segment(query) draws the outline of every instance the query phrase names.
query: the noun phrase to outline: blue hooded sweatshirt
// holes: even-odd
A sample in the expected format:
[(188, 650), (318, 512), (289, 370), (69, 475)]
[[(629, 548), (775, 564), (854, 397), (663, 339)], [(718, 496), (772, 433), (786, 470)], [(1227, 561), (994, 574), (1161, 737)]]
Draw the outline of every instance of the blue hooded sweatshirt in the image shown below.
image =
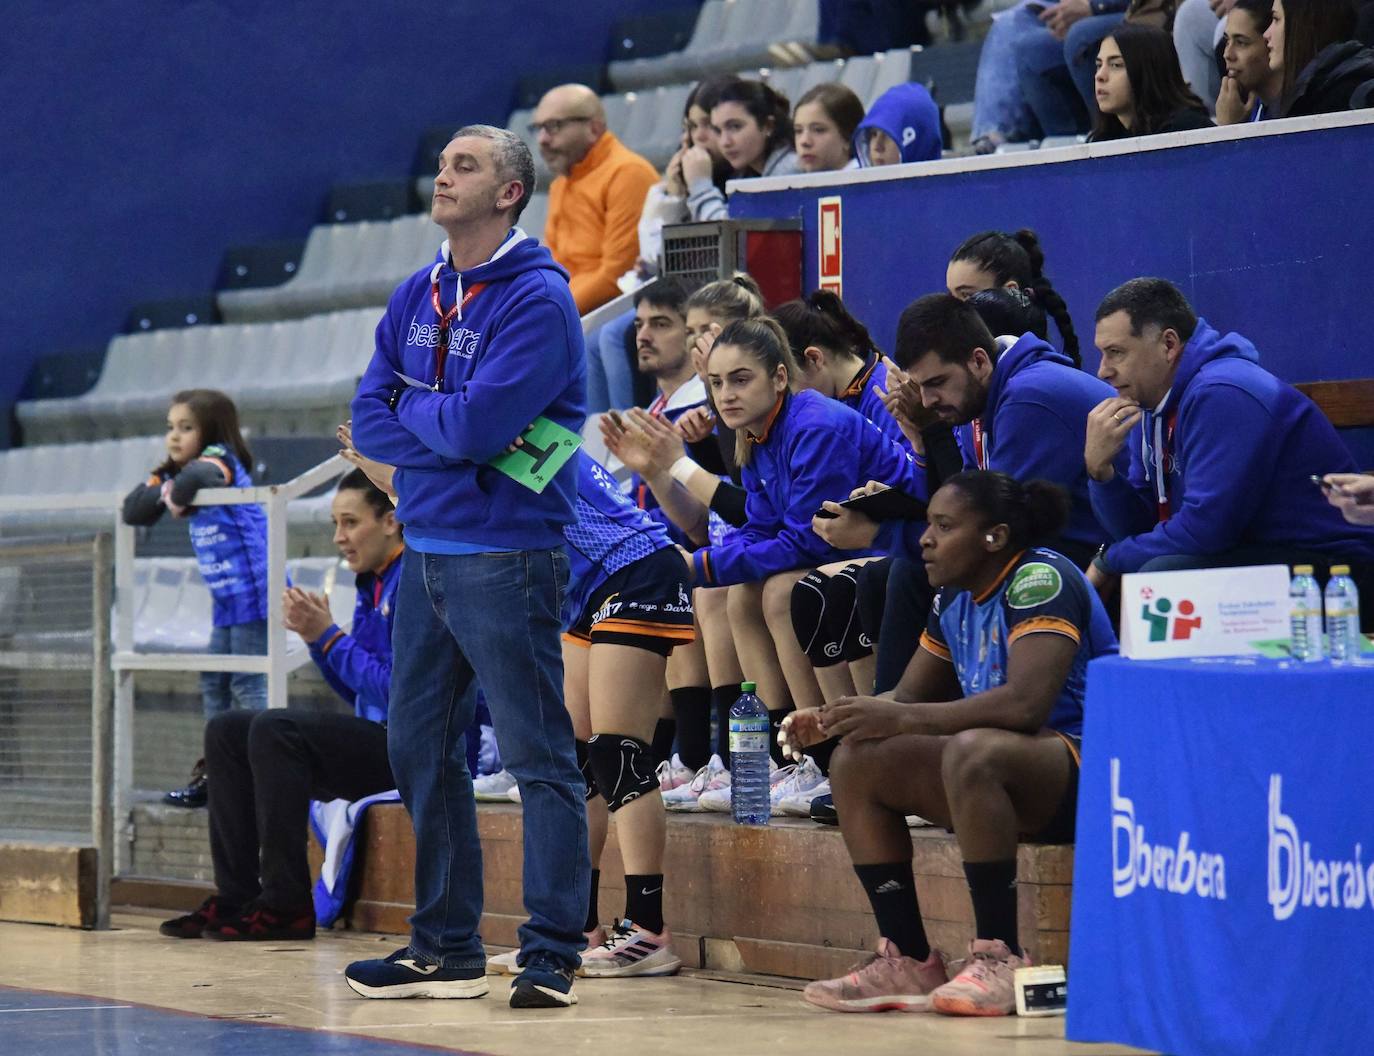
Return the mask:
[[(213, 603), (212, 623), (214, 627), (232, 626), (267, 619), (267, 560), (266, 515), (262, 507), (255, 504), (196, 506), (189, 514), (191, 542), (202, 577), (211, 594)], [(251, 473), (230, 450), (222, 445), (210, 445), (197, 458), (218, 463), (226, 479), (225, 487), (249, 488), (253, 486)]]
[(391, 631), (394, 618), (395, 595), (402, 564), (402, 549), (398, 549), (379, 572), (359, 575), (356, 580), (356, 599), (351, 633), (346, 633), (333, 624), (309, 646), (310, 654), (326, 681), (342, 698), (353, 706), (357, 717), (375, 722), (386, 722), (392, 661)]
[[(364, 456), (396, 466), (397, 518), (406, 526), (407, 546), (420, 552), (443, 553), (557, 548), (562, 545), (562, 526), (572, 521), (578, 468), (570, 461), (538, 495), (487, 464), (540, 415), (579, 433), (585, 420), (585, 350), (579, 317), (563, 270), (544, 247), (516, 227), (491, 260), (460, 273), (453, 268), (446, 242), (434, 266), (417, 272), (397, 288), (376, 331), (376, 350), (352, 403), (353, 443)], [(443, 309), (460, 304), (438, 392), (408, 386), (397, 373), (433, 386), (441, 322), (431, 302), (432, 283), (438, 283)], [(399, 389), (395, 411), (388, 403)]]
[[(1097, 547), (1111, 536), (1099, 521), (1090, 498), (1084, 456), (1087, 416), (1101, 401), (1114, 395), (1112, 387), (1073, 365), (1071, 358), (1029, 332), (1018, 339), (998, 338), (1000, 350), (990, 380), (986, 403), (980, 418), (983, 429), (983, 463), (980, 467), (969, 426), (960, 426), (955, 431), (967, 469), (983, 468), (1003, 472), (1021, 482), (1044, 478), (1066, 489), (1072, 498), (1071, 517), (1060, 537)], [(920, 559), (919, 535), (925, 527), (917, 522), (889, 522), (879, 539), (896, 555)], [(1124, 470), (1126, 464), (1124, 456), (1117, 463)]]
[[(1259, 366), (1255, 346), (1236, 333), (1221, 335), (1200, 318), (1195, 332), (1185, 347), (1171, 387), (1158, 411), (1147, 411), (1128, 439), (1129, 469), (1105, 483), (1091, 482), (1090, 493), (1095, 512), (1117, 542), (1105, 552), (1104, 561), (1113, 572), (1132, 573), (1154, 558), (1169, 555), (1214, 555), (1245, 546), (1281, 546), (1359, 561), (1374, 560), (1374, 528), (1350, 525), (1309, 480), (1311, 474), (1358, 471), (1353, 459), (1333, 427), (1312, 401)], [(1170, 517), (1160, 522), (1155, 435), (1164, 439), (1162, 458)]]
[(943, 156), (939, 109), (926, 87), (916, 83), (906, 83), (892, 87), (875, 101), (856, 130), (853, 139), (854, 154), (862, 167), (871, 167), (868, 140), (869, 129), (883, 130), (900, 148), (902, 163), (937, 160)]
[(826, 500), (839, 501), (870, 480), (881, 481), (923, 500), (927, 498), (925, 471), (909, 451), (899, 447), (857, 411), (809, 389), (783, 398), (763, 434), (753, 443), (751, 459), (741, 472), (746, 493), (746, 523), (723, 544), (697, 550), (693, 556), (696, 585), (711, 586), (763, 580), (779, 572), (814, 567), (847, 557), (874, 555), (876, 550), (839, 551), (814, 533), (810, 521)]

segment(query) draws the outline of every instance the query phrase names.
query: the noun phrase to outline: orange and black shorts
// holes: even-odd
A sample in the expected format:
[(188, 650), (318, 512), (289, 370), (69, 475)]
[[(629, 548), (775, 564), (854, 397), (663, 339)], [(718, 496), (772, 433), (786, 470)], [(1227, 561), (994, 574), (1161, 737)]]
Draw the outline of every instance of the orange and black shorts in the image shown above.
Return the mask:
[(1077, 803), (1081, 765), (1081, 736), (1065, 733), (1055, 730), (1054, 735), (1062, 741), (1069, 756), (1070, 773), (1064, 794), (1054, 816), (1040, 831), (1028, 837), (1029, 842), (1048, 844), (1070, 844), (1075, 843)]
[(625, 645), (668, 656), (676, 646), (688, 644), (695, 640), (691, 577), (685, 563), (676, 548), (665, 548), (635, 562), (611, 575), (593, 595), (580, 621), (564, 635), (565, 639), (588, 647), (597, 643)]

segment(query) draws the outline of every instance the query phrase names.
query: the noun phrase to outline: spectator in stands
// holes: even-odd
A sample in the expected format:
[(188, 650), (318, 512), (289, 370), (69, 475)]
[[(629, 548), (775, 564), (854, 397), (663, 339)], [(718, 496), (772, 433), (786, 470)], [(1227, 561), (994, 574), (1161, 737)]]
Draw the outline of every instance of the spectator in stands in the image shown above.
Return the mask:
[(1264, 36), (1272, 17), (1272, 0), (1236, 0), (1226, 17), (1223, 56), (1226, 67), (1216, 104), (1216, 118), (1219, 126), (1262, 120), (1277, 115), (1282, 99), (1282, 73), (1270, 68), (1268, 47)]
[(1222, 74), (1217, 61), (1218, 51), (1224, 36), (1229, 13), (1234, 9), (1237, 0), (1181, 0), (1174, 15), (1172, 33), (1184, 81), (1192, 92), (1210, 106), (1218, 99), (1222, 84)]
[(994, 19), (980, 54), (975, 91), (975, 112), (972, 133), (976, 153), (992, 153), (1000, 143), (1057, 135), (1074, 135), (1086, 130), (1093, 107), (1092, 64), (1099, 42), (1121, 22), (1129, 0), (1065, 0), (1055, 3), (1026, 0)]
[[(834, 799), (854, 868), (873, 908), (881, 938), (874, 956), (842, 978), (808, 984), (803, 998), (823, 1008), (856, 1012), (892, 1009), (986, 1016), (1009, 1015), (1015, 1010), (1013, 970), (1028, 963), (1018, 943), (1015, 852), (1023, 835), (1042, 843), (1069, 843), (1074, 837), (1087, 662), (1117, 649), (1107, 612), (1076, 566), (1062, 555), (1035, 545), (1062, 533), (1069, 501), (1061, 489), (1044, 481), (1021, 483), (1002, 473), (973, 471), (951, 478), (932, 498), (921, 548), (931, 583), (939, 587), (918, 651), (890, 697), (851, 697), (787, 719), (780, 734), (793, 753), (827, 736), (842, 739), (831, 766)], [(949, 983), (940, 953), (931, 948), (923, 927), (912, 870), (912, 845), (904, 816), (912, 813), (955, 830), (974, 909), (976, 935), (963, 970)]]
[[(737, 78), (722, 88), (711, 111), (711, 121), (720, 151), (732, 168), (734, 178), (795, 174), (800, 170), (793, 144), (793, 125), (788, 98), (762, 82)], [(724, 194), (711, 180), (710, 157), (704, 149), (694, 148), (683, 157), (683, 172), (688, 188), (688, 204), (694, 219), (703, 220), (725, 219), (729, 214)]]
[[(1014, 233), (987, 231), (972, 235), (954, 251), (947, 267), (946, 281), (949, 294), (966, 301), (979, 291), (1002, 287), (1022, 296), (1027, 307), (1053, 317), (1060, 334), (1062, 349), (1077, 366), (1081, 366), (1079, 343), (1067, 306), (1044, 271), (1045, 258), (1035, 230), (1021, 229)], [(993, 329), (994, 334), (1025, 332)], [(1045, 337), (1035, 325), (1027, 328)]]
[(1323, 489), (1329, 502), (1341, 511), (1346, 520), (1353, 524), (1374, 525), (1374, 474), (1339, 473), (1326, 475), (1323, 479)]
[(1102, 41), (1096, 61), (1096, 91), (1099, 113), (1089, 141), (1100, 142), (1132, 137), (1212, 127), (1205, 105), (1183, 81), (1172, 38), (1162, 30), (1151, 26), (1127, 24), (1116, 29)]
[[(730, 170), (718, 148), (708, 111), (722, 87), (734, 77), (703, 80), (691, 90), (684, 111), (682, 142), (666, 168), (664, 179), (650, 187), (639, 222), (639, 255), (634, 267), (617, 281), (622, 292), (631, 292), (658, 273), (662, 251), (662, 226), (694, 220), (687, 206), (687, 192), (682, 171), (683, 156), (695, 146), (707, 151), (713, 161), (712, 182), (723, 191)], [(628, 407), (634, 402), (635, 378), (627, 353), (634, 324), (634, 312), (629, 312), (602, 327), (592, 346), (600, 360), (592, 365), (589, 410), (593, 413), (607, 409)]]
[[(1254, 345), (1237, 333), (1222, 335), (1197, 316), (1178, 288), (1160, 278), (1137, 278), (1113, 290), (1097, 309), (1096, 344), (1103, 354), (1099, 374), (1118, 394), (1101, 402), (1089, 415), (1085, 451), (1092, 507), (1113, 540), (1094, 561), (1088, 574), (1096, 586), (1107, 587), (1120, 573), (1257, 564), (1343, 561), (1356, 567), (1357, 580), (1374, 560), (1374, 530), (1348, 525), (1310, 482), (1310, 475), (1355, 472), (1355, 463), (1331, 424), (1312, 401), (1262, 368)], [(1129, 452), (1129, 470), (1121, 468), (1122, 451)]]
[(607, 128), (604, 109), (597, 94), (583, 85), (570, 84), (554, 88), (544, 95), (536, 109), (530, 130), (537, 134), (540, 153), (555, 178), (551, 186), (545, 241), (552, 255), (570, 274), (569, 282), (579, 313), (585, 314), (618, 295), (617, 279), (635, 263), (637, 251), (637, 226), (650, 187), (657, 181), (657, 174), (648, 161), (626, 148)]
[(335, 625), (327, 598), (290, 586), (283, 599), (284, 625), (308, 642), (310, 654), (329, 686), (354, 708), (353, 714), (290, 708), (259, 711), (225, 710), (212, 717), (205, 731), (205, 753), (209, 784), (210, 845), (216, 892), (191, 913), (162, 923), (160, 933), (173, 938), (205, 937), (234, 941), (294, 941), (314, 938), (317, 925), (305, 847), (310, 800), (360, 799), (395, 787), (388, 759), (386, 725), (391, 667), (391, 627), (403, 543), (391, 501), (357, 468), (341, 479), (331, 505), (335, 545), (356, 579), (356, 600), (351, 633)]
[[(251, 487), (253, 458), (240, 429), (237, 409), (229, 397), (218, 390), (192, 389), (175, 393), (167, 416), (166, 459), (152, 471), (146, 483), (136, 486), (125, 498), (121, 514), (128, 525), (152, 526), (166, 511), (189, 521), (191, 541), (202, 577), (213, 599), (212, 626), (207, 652), (219, 655), (261, 655), (267, 652), (267, 582), (266, 515), (257, 504), (195, 506), (195, 497), (201, 488)], [(207, 720), (234, 707), (256, 712), (267, 706), (266, 675), (246, 673), (206, 672), (199, 677), (203, 708)], [(195, 808), (206, 804), (206, 779), (202, 759), (193, 769), (190, 784), (165, 796), (167, 803)]]
[(929, 92), (922, 84), (908, 83), (892, 87), (876, 100), (854, 133), (854, 151), (861, 167), (870, 167), (939, 159), (942, 155), (942, 136), (940, 112)]
[(1357, 29), (1356, 15), (1349, 0), (1274, 0), (1273, 17), (1265, 36), (1269, 47), (1271, 68), (1283, 75), (1282, 117), (1294, 117), (1374, 107), (1374, 50), (1354, 39)]
[(352, 404), (353, 441), (362, 456), (397, 467), (398, 517), (407, 528), (407, 547), (398, 588), (389, 750), (396, 782), (412, 818), (416, 842), (415, 893), (410, 943), (387, 958), (355, 962), (344, 971), (350, 987), (366, 997), (479, 997), (489, 992), (478, 928), (482, 910), (481, 850), (462, 735), (473, 717), (462, 691), (476, 677), (490, 706), (503, 763), (517, 779), (525, 813), (524, 900), (532, 919), (520, 928), (522, 972), (511, 989), (512, 1007), (571, 1006), (588, 894), (586, 814), (571, 722), (563, 705), (559, 609), (567, 568), (562, 527), (575, 521), (576, 464), (565, 464), (539, 493), (489, 463), (540, 416), (574, 433), (583, 428), (586, 362), (578, 311), (563, 271), (544, 248), (514, 227), (534, 185), (534, 163), (523, 142), (506, 130), (480, 125), (460, 129), (441, 155), (431, 216), (448, 236), (441, 259), (401, 283), (376, 331), (376, 350)]
[[(735, 535), (691, 555), (698, 585), (732, 585), (730, 615), (746, 676), (754, 680), (745, 635), (766, 635), (781, 664), (791, 699), (804, 707), (821, 699), (811, 664), (800, 650), (791, 621), (792, 585), (814, 567), (841, 559), (871, 556), (872, 550), (843, 551), (832, 547), (813, 532), (812, 517), (826, 499), (844, 498), (863, 481), (879, 480), (921, 497), (925, 495), (924, 475), (909, 452), (883, 435), (859, 413), (810, 389), (798, 391), (800, 368), (793, 362), (785, 333), (771, 318), (734, 322), (719, 335), (709, 355), (709, 382), (721, 420), (736, 433), (736, 462), (741, 466), (747, 495), (745, 524)], [(785, 709), (775, 701), (764, 700), (775, 713)]]
[(837, 82), (827, 82), (811, 88), (799, 99), (793, 114), (793, 134), (799, 169), (803, 172), (834, 171), (858, 167), (852, 144), (854, 133), (864, 116), (863, 102), (848, 87)]

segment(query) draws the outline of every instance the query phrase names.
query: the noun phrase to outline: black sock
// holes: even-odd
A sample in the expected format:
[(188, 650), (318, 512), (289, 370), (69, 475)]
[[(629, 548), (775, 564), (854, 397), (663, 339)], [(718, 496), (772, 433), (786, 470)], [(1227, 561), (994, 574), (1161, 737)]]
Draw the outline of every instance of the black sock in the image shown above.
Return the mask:
[(894, 943), (903, 955), (922, 961), (930, 957), (930, 948), (920, 914), (911, 860), (901, 862), (855, 865), (855, 870), (873, 909), (880, 935)]
[(838, 739), (832, 738), (806, 749), (806, 754), (812, 758), (821, 772), (828, 777), (831, 758), (839, 743)]
[(626, 903), (625, 916), (639, 926), (657, 934), (663, 931), (662, 895), (664, 878), (663, 874), (651, 874), (637, 875), (627, 874), (625, 878), (626, 888)]
[(695, 772), (708, 764), (711, 751), (710, 727), (711, 723), (712, 693), (710, 687), (684, 687), (670, 691), (670, 698), (676, 719), (678, 751), (684, 765)]
[(600, 869), (591, 869), (590, 878), (587, 921), (583, 932), (592, 932), (600, 925), (598, 904)]
[(1002, 940), (1016, 957), (1021, 955), (1018, 932), (1016, 882), (1016, 859), (986, 862), (964, 862), (964, 869), (968, 883), (975, 917), (977, 939)]
[(729, 711), (741, 693), (738, 683), (711, 688), (712, 705), (716, 720), (715, 751), (727, 768), (730, 760), (729, 747)]
[(651, 753), (656, 765), (667, 761), (672, 757), (673, 747), (676, 736), (677, 724), (675, 718), (661, 718), (657, 720), (651, 743)]
[(784, 757), (782, 749), (778, 742), (778, 735), (781, 724), (787, 715), (791, 714), (793, 709), (768, 711), (769, 725), (769, 750), (771, 758), (776, 765), (781, 766), (793, 760)]

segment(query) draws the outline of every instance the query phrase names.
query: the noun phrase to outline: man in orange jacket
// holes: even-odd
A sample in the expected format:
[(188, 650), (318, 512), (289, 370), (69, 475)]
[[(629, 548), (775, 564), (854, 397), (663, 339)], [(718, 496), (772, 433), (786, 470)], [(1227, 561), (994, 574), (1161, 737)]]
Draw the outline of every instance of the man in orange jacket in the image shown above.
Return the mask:
[(570, 272), (570, 286), (579, 312), (584, 315), (618, 295), (617, 279), (634, 266), (638, 252), (638, 222), (649, 189), (660, 177), (649, 162), (623, 145), (607, 128), (604, 109), (597, 94), (584, 85), (570, 84), (551, 89), (539, 102), (533, 121), (541, 156), (555, 178), (550, 189), (549, 209), (544, 241), (557, 262)]

